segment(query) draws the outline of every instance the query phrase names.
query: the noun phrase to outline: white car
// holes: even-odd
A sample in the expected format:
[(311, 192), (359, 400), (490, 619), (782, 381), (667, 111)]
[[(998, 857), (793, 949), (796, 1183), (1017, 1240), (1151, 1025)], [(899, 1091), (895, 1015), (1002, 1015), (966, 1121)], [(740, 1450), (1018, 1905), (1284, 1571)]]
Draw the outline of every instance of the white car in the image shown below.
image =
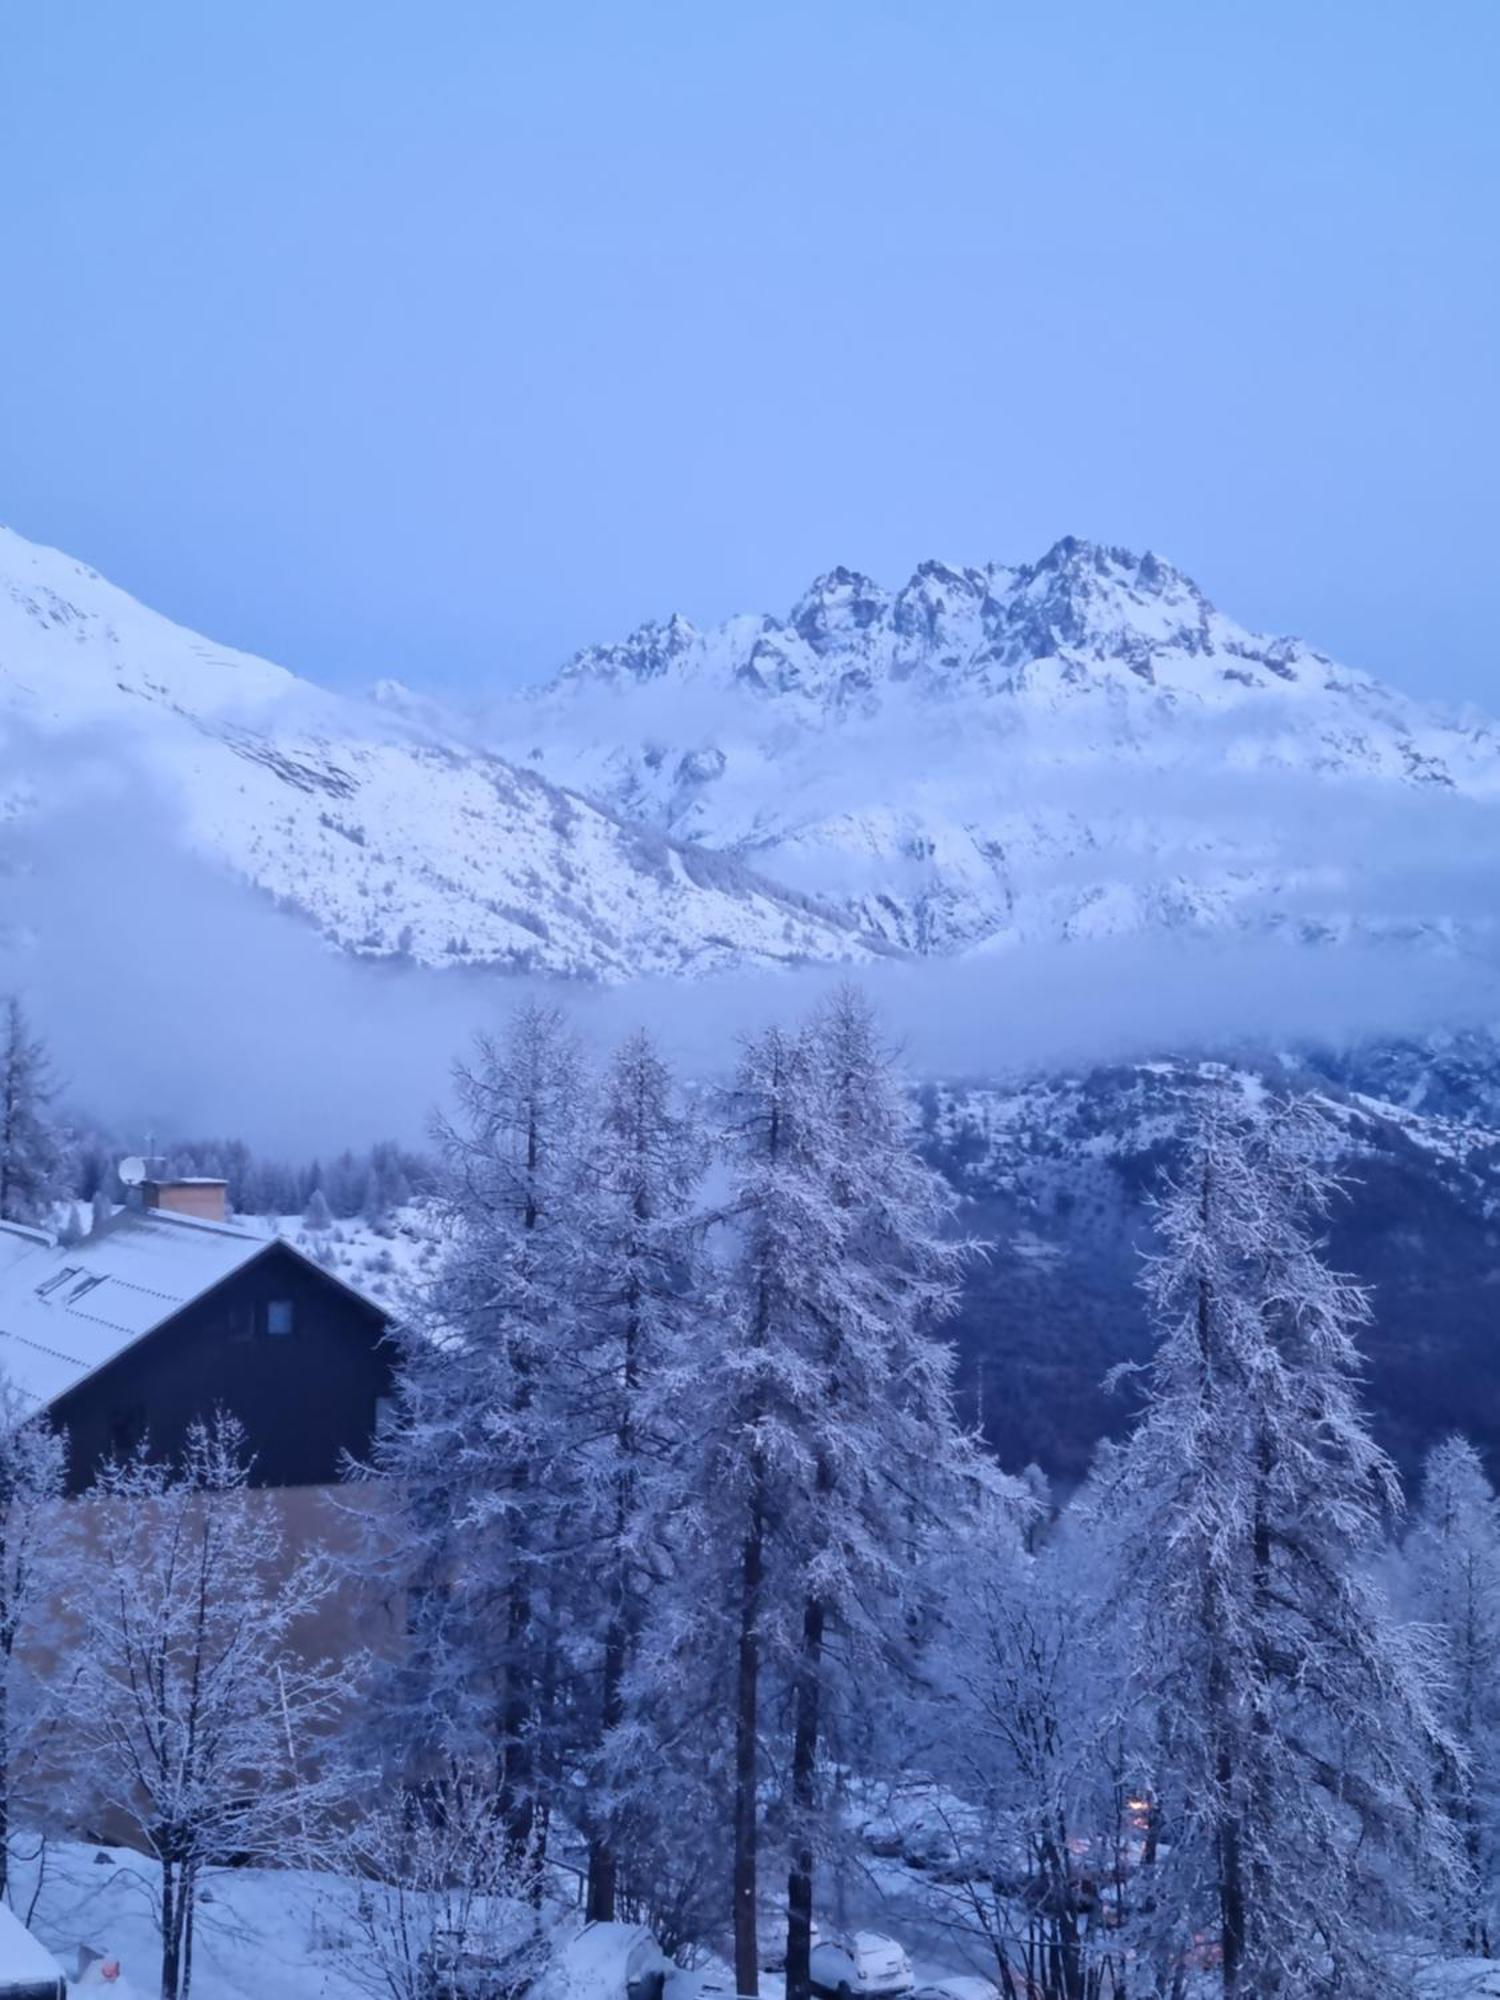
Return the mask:
[(818, 1941), (812, 1949), (810, 1973), (813, 1990), (837, 2000), (872, 2000), (911, 1993), (915, 1981), (907, 1953), (896, 1941), (882, 1934), (862, 1931)]
[(999, 2000), (999, 1991), (994, 1981), (980, 1975), (952, 1975), (923, 1986), (912, 1996), (912, 2000)]

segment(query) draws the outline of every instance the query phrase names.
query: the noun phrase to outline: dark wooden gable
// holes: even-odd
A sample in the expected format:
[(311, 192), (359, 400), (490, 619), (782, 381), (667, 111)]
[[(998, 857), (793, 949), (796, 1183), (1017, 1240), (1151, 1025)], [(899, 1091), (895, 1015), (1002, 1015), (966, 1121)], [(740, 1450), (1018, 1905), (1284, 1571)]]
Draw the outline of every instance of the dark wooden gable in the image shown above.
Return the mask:
[(223, 1407), (239, 1418), (247, 1431), (257, 1485), (314, 1486), (337, 1480), (345, 1452), (367, 1459), (380, 1402), (390, 1394), (392, 1362), (384, 1314), (287, 1246), (273, 1240), (257, 1258), (142, 1338), (52, 1405), (51, 1415), (69, 1435), (69, 1489), (81, 1492), (91, 1484), (99, 1461), (149, 1435), (153, 1456), (175, 1456), (192, 1421)]

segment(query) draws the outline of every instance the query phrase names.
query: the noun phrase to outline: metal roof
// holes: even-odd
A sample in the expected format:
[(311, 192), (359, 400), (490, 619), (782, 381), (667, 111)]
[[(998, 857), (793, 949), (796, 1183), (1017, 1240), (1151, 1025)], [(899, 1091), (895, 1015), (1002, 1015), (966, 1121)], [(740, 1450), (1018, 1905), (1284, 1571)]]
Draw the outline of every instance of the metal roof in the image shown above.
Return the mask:
[(175, 1213), (126, 1209), (79, 1243), (68, 1245), (0, 1224), (0, 1370), (34, 1403), (45, 1408), (201, 1297), (267, 1252), (278, 1239)]

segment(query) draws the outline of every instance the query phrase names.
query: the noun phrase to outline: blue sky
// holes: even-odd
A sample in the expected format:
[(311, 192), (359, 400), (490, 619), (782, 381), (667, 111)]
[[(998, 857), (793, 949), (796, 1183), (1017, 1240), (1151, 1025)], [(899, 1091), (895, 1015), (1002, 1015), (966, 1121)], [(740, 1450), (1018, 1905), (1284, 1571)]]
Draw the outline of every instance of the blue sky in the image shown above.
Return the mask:
[(1490, 0), (1260, 0), (1260, 4), (759, 1), (513, 6), (502, 0), (67, 0), (9, 0), (0, 66), (0, 519), (83, 556), (171, 616), (343, 686), (388, 674), (461, 688), (511, 685), (652, 614), (785, 608), (816, 572), (843, 560), (897, 583), (921, 557), (1028, 559), (1066, 531), (1160, 550), (1248, 623), (1296, 631), (1417, 691), (1500, 704), (1496, 472), (1500, 457), (1500, 9)]

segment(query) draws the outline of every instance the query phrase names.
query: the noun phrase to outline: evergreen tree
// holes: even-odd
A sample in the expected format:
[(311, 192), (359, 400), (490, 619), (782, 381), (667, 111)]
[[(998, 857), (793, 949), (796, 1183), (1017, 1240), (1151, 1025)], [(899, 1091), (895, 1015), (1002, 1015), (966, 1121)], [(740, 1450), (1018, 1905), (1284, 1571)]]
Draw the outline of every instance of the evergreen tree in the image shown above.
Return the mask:
[(1462, 1836), (1465, 1867), (1460, 1881), (1453, 1942), (1468, 1952), (1489, 1956), (1492, 1952), (1494, 1887), (1500, 1863), (1500, 1536), (1500, 1505), (1473, 1445), (1456, 1436), (1435, 1447), (1427, 1456), (1415, 1521), (1403, 1551), (1412, 1609), (1437, 1637), (1442, 1667), (1441, 1717), (1460, 1755), (1441, 1768), (1447, 1799)]
[(56, 1088), (50, 1058), (41, 1040), (33, 1034), (18, 998), (11, 997), (0, 1006), (0, 1220), (27, 1224), (42, 1221), (53, 1203), (67, 1191), (64, 1176), (65, 1150), (63, 1134), (51, 1115)]
[(907, 1637), (941, 1493), (961, 1491), (967, 1452), (951, 1413), (949, 1355), (924, 1329), (950, 1307), (963, 1248), (943, 1238), (953, 1199), (910, 1151), (904, 1102), (863, 1002), (845, 992), (799, 1033), (772, 1028), (746, 1045), (729, 1105), (730, 1194), (726, 1207), (737, 1235), (715, 1341), (703, 1345), (692, 1401), (698, 1415), (684, 1458), (683, 1561), (675, 1585), (674, 1641), (708, 1686), (701, 1708), (727, 1716), (731, 1753), (732, 1899), (737, 1991), (758, 1991), (757, 1922), (761, 1889), (762, 1798), (773, 1715), (790, 1723), (774, 1762), (787, 1772), (789, 1994), (807, 1991), (814, 1854), (826, 1819), (818, 1785), (831, 1705), (857, 1675), (865, 1688)]
[(1378, 1945), (1379, 1921), (1409, 1919), (1413, 1868), (1437, 1876), (1451, 1855), (1450, 1829), (1434, 1794), (1434, 1773), (1448, 1754), (1421, 1650), (1391, 1617), (1366, 1568), (1386, 1515), (1400, 1504), (1395, 1472), (1371, 1440), (1357, 1403), (1357, 1331), (1369, 1314), (1363, 1293), (1324, 1264), (1312, 1228), (1335, 1189), (1319, 1158), (1329, 1146), (1315, 1113), (1286, 1106), (1241, 1123), (1216, 1106), (1206, 1114), (1185, 1175), (1169, 1187), (1157, 1214), (1162, 1247), (1145, 1278), (1160, 1333), (1143, 1418), (1121, 1460), (1110, 1503), (1129, 1510), (1123, 1588), (1134, 1667), (1132, 1701), (1148, 1719), (1170, 1839), (1162, 1843), (1152, 1944), (1159, 1994), (1178, 1991), (1184, 1966), (1212, 1939), (1224, 1995), (1263, 2000), (1391, 1990), (1391, 1972)]
[(799, 1342), (804, 1373), (787, 1404), (798, 1426), (803, 1473), (777, 1505), (778, 1530), (791, 1540), (801, 1613), (792, 1664), (791, 1861), (788, 1882), (787, 2000), (809, 2000), (819, 1760), (831, 1702), (852, 1672), (875, 1669), (908, 1628), (933, 1529), (958, 1511), (968, 1453), (951, 1402), (952, 1353), (931, 1332), (956, 1307), (961, 1269), (971, 1248), (950, 1234), (956, 1199), (947, 1183), (914, 1153), (907, 1102), (866, 1001), (846, 986), (815, 1016), (808, 1033), (807, 1109), (816, 1122), (808, 1164), (819, 1224), (813, 1239), (820, 1256), (803, 1297), (785, 1296), (786, 1332)]
[(555, 1614), (566, 1567), (560, 1529), (576, 1506), (555, 1387), (579, 1346), (578, 1275), (587, 1220), (586, 1075), (574, 1040), (557, 1011), (529, 1005), (519, 1011), (503, 1039), (480, 1038), (474, 1060), (455, 1073), (460, 1118), (440, 1124), (439, 1206), (447, 1233), (445, 1262), (418, 1315), (402, 1332), (395, 1419), (377, 1443), (376, 1470), (392, 1481), (401, 1509), (386, 1562), (409, 1595), (412, 1646), (391, 1695), (407, 1749), (419, 1757), (490, 1758), (514, 1849), (541, 1864), (556, 1768), (552, 1749), (564, 1637)]
[(597, 1757), (586, 1771), (590, 1844), (586, 1907), (590, 1919), (613, 1919), (623, 1840), (642, 1788), (627, 1781), (637, 1746), (627, 1725), (627, 1697), (653, 1586), (663, 1571), (674, 1500), (670, 1463), (681, 1436), (684, 1414), (676, 1405), (691, 1368), (690, 1343), (708, 1332), (694, 1321), (702, 1303), (696, 1198), (706, 1156), (694, 1127), (679, 1107), (674, 1078), (648, 1035), (638, 1032), (616, 1051), (599, 1092), (589, 1177), (592, 1213), (582, 1265), (582, 1344), (569, 1366), (574, 1386), (560, 1385), (568, 1441), (580, 1451), (579, 1482), (584, 1504), (581, 1543), (587, 1554), (575, 1575), (586, 1597), (578, 1628), (598, 1630)]

